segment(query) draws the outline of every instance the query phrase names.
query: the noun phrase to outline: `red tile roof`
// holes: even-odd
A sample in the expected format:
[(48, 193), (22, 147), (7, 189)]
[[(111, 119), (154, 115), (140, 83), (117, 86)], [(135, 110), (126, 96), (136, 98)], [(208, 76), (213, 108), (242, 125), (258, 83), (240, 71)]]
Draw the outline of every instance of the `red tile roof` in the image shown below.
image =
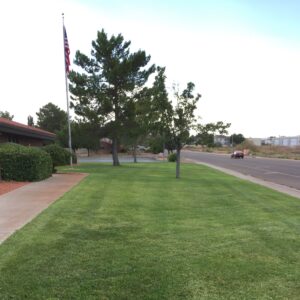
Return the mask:
[(44, 130), (34, 127), (26, 125), (14, 121), (8, 120), (10, 119), (2, 118), (0, 116), (0, 125), (4, 125), (12, 128), (19, 129), (20, 129), (27, 132), (34, 133), (35, 133), (49, 137), (55, 138), (56, 136), (55, 134), (48, 131)]

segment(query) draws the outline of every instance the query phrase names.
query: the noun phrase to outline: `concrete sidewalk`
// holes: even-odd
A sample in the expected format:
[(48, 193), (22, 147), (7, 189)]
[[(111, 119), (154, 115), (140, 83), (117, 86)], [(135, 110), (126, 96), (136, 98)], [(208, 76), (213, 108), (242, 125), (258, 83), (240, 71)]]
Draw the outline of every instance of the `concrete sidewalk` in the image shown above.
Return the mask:
[(66, 173), (64, 174), (54, 174), (52, 177), (40, 182), (34, 182), (0, 196), (0, 243), (9, 237), (9, 236), (29, 222), (41, 212), (45, 209), (82, 180), (88, 174), (74, 173)]

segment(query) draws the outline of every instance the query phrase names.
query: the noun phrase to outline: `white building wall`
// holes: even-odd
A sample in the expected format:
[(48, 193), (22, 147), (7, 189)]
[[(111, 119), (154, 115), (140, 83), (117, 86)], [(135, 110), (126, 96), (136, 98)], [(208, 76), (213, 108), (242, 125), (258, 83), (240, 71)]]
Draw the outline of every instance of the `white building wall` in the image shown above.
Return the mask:
[(283, 136), (279, 137), (275, 137), (271, 139), (269, 138), (268, 137), (265, 141), (266, 144), (270, 144), (274, 145), (281, 146), (291, 147), (300, 146), (300, 136), (288, 137)]
[(252, 143), (253, 141), (253, 144), (257, 146), (261, 146), (262, 144), (262, 139), (260, 138), (248, 138), (248, 141), (249, 139)]

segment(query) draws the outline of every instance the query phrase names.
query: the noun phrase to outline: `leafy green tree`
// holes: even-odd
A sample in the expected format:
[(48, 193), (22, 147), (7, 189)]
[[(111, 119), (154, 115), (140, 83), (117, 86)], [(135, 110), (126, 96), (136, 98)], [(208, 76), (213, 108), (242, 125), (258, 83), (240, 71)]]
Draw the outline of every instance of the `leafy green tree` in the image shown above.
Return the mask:
[(174, 93), (175, 99), (177, 100), (177, 104), (173, 110), (173, 117), (171, 130), (176, 148), (176, 178), (180, 178), (180, 160), (181, 150), (185, 144), (189, 141), (190, 135), (190, 130), (194, 128), (196, 123), (195, 111), (197, 107), (197, 103), (201, 96), (200, 94), (194, 95), (194, 90), (195, 86), (193, 82), (189, 82), (185, 90), (181, 93), (175, 90)]
[[(142, 96), (137, 103), (137, 112), (136, 116), (143, 133), (142, 139), (148, 143), (152, 152), (155, 153), (163, 152), (167, 145), (172, 144), (169, 140), (171, 140), (170, 127), (173, 112), (171, 103), (169, 100), (165, 84), (165, 68), (157, 66), (156, 71), (157, 71), (153, 85), (151, 88), (144, 89)], [(135, 126), (137, 129), (139, 126)]]
[(232, 125), (229, 123), (224, 123), (223, 121), (219, 121), (215, 123), (208, 123), (204, 125), (200, 124), (197, 127), (198, 134), (197, 134), (195, 138), (195, 142), (196, 144), (205, 145), (211, 147), (215, 146), (214, 145), (214, 135), (217, 134), (223, 135), (228, 133), (227, 129)]
[(228, 130), (227, 130), (231, 125), (231, 123), (225, 123), (222, 121), (218, 121), (218, 122), (214, 124), (214, 133), (216, 133), (216, 132), (221, 135), (223, 135), (228, 134)]
[(148, 139), (149, 148), (151, 152), (152, 153), (157, 154), (161, 152), (163, 152), (163, 146), (164, 142), (162, 136), (158, 135), (154, 136), (150, 136)]
[(9, 120), (13, 120), (14, 116), (15, 115), (11, 115), (8, 111), (0, 111), (0, 117), (5, 118)]
[(233, 145), (234, 146), (242, 143), (246, 140), (244, 136), (243, 135), (239, 133), (240, 134), (232, 134), (230, 137), (230, 141)]
[(158, 136), (158, 139), (162, 139), (162, 148), (163, 154), (166, 147), (166, 145), (172, 145), (171, 139), (172, 140), (170, 128), (172, 121), (173, 112), (172, 103), (170, 102), (165, 82), (166, 81), (165, 68), (157, 67), (157, 75), (156, 75), (152, 90), (152, 99), (150, 112), (151, 114), (151, 131), (154, 136)]
[(68, 118), (66, 112), (57, 106), (50, 102), (49, 103), (45, 105), (41, 108), (39, 110), (36, 114), (38, 118), (37, 121), (37, 126), (42, 129), (55, 133), (57, 133), (63, 129), (66, 126)]
[(165, 141), (165, 146), (168, 152), (168, 154), (173, 153), (173, 152), (176, 148), (176, 146), (171, 134), (171, 132), (168, 132), (168, 136), (167, 134)]
[[(56, 134), (56, 143), (60, 145), (60, 146), (64, 148), (68, 148), (69, 147), (68, 142), (68, 126), (67, 124), (60, 129), (62, 130), (57, 131)], [(72, 141), (72, 149), (74, 150), (78, 149), (77, 145), (74, 144), (73, 137), (73, 125), (72, 125), (74, 121), (71, 121), (71, 125)]]
[(27, 124), (28, 126), (32, 126), (33, 128), (34, 125), (34, 121), (32, 116), (30, 114), (27, 118)]
[(202, 132), (196, 136), (196, 145), (208, 146), (209, 147), (214, 147), (214, 135), (208, 132), (204, 131)]
[[(91, 123), (83, 120), (74, 120), (71, 122), (72, 144), (72, 149), (75, 150), (81, 148), (86, 148), (88, 152), (88, 155), (90, 155), (90, 150), (98, 150), (100, 147), (100, 129), (95, 123)], [(58, 144), (67, 149), (68, 145), (68, 126), (66, 125), (63, 129), (56, 133)]]
[(154, 81), (153, 86), (149, 88), (145, 88), (137, 94), (136, 99), (134, 102), (134, 107), (130, 111), (135, 113), (130, 113), (127, 115), (131, 116), (129, 124), (125, 127), (129, 129), (126, 140), (131, 142), (134, 157), (134, 161), (136, 161), (136, 147), (139, 142), (148, 140), (148, 142), (153, 153), (163, 152), (167, 145), (171, 145), (170, 125), (172, 120), (172, 105), (169, 99), (165, 84), (166, 77), (165, 74), (165, 68), (157, 67), (156, 70), (157, 72)]
[(78, 149), (79, 148), (86, 148), (88, 152), (88, 157), (90, 154), (90, 150), (98, 150), (100, 147), (99, 129), (96, 124), (80, 120), (77, 122), (73, 122), (72, 125), (72, 139), (74, 146), (74, 148)]
[(81, 72), (71, 71), (69, 75), (70, 83), (70, 91), (72, 95), (72, 104), (75, 110), (75, 113), (89, 119), (90, 121), (103, 123), (104, 130), (113, 142), (113, 149), (112, 154), (114, 167), (119, 165), (118, 152), (118, 145), (122, 137), (126, 131), (125, 125), (128, 120), (128, 113), (132, 107), (130, 103), (137, 93), (143, 88), (149, 77), (156, 70), (154, 65), (147, 68), (150, 58), (144, 51), (140, 50), (130, 54), (130, 41), (124, 41), (122, 34), (108, 38), (107, 34), (103, 30), (97, 33), (97, 39), (92, 42), (92, 48), (90, 57), (77, 50), (75, 57), (75, 63), (81, 70)]
[(135, 164), (137, 161), (137, 145), (142, 142), (146, 138), (149, 133), (151, 121), (150, 113), (151, 109), (151, 89), (145, 87), (141, 91), (137, 92), (135, 96), (128, 100), (126, 106), (127, 108), (126, 119), (124, 123), (126, 130), (123, 135), (122, 143), (128, 146), (132, 149), (132, 151)]

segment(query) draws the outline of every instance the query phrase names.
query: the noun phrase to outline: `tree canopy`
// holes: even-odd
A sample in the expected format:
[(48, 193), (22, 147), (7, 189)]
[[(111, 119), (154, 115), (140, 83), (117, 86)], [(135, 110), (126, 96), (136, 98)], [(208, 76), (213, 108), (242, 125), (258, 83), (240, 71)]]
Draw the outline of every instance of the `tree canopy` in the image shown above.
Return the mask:
[(196, 144), (205, 145), (211, 147), (215, 146), (214, 141), (214, 135), (217, 134), (223, 135), (228, 133), (227, 129), (231, 126), (231, 123), (224, 123), (223, 121), (219, 121), (215, 123), (199, 124), (197, 127), (198, 134), (194, 137), (194, 141)]
[(75, 121), (71, 123), (72, 133), (72, 145), (74, 149), (82, 148), (86, 148), (88, 150), (88, 154), (89, 156), (90, 150), (98, 150), (100, 147), (99, 128), (96, 124), (88, 122), (85, 122), (81, 120), (77, 120), (77, 122), (75, 122)]
[(79, 67), (80, 72), (71, 71), (69, 75), (70, 83), (70, 91), (72, 95), (72, 106), (78, 115), (88, 119), (93, 122), (102, 123), (105, 130), (106, 135), (112, 139), (113, 143), (113, 165), (119, 165), (118, 152), (117, 154), (118, 145), (126, 129), (125, 125), (128, 120), (130, 111), (132, 107), (133, 98), (139, 93), (147, 81), (149, 77), (155, 70), (155, 65), (147, 66), (150, 60), (150, 56), (146, 55), (145, 51), (139, 50), (133, 53), (130, 52), (131, 41), (125, 41), (121, 34), (109, 36), (103, 30), (98, 32), (96, 40), (92, 41), (92, 48), (90, 57), (77, 50), (74, 63)]
[(11, 115), (8, 111), (0, 111), (0, 117), (5, 118), (11, 120), (13, 120), (14, 116), (15, 115)]
[(30, 126), (34, 126), (34, 120), (32, 116), (30, 114), (27, 118), (27, 125)]
[(42, 129), (55, 133), (57, 133), (65, 127), (67, 123), (67, 113), (63, 110), (61, 109), (57, 106), (50, 102), (49, 103), (45, 105), (41, 108), (39, 110), (36, 114), (38, 118), (37, 119), (37, 126)]
[(244, 138), (243, 134), (239, 133), (240, 134), (232, 134), (230, 137), (230, 141), (233, 145), (237, 145), (243, 143), (245, 140), (245, 136)]
[(152, 96), (151, 107), (150, 111), (152, 123), (150, 127), (150, 130), (152, 134), (162, 141), (161, 147), (162, 147), (163, 152), (167, 145), (172, 145), (171, 126), (173, 115), (173, 109), (171, 101), (169, 100), (169, 96), (166, 87), (166, 82), (165, 67), (157, 67), (157, 74), (154, 81), (152, 89)]
[[(92, 48), (89, 56), (77, 50), (74, 63), (78, 68), (69, 73), (71, 100), (71, 106), (82, 122), (77, 129), (82, 132), (84, 124), (90, 124), (85, 128), (98, 128), (92, 132), (99, 132), (99, 137), (107, 137), (112, 139), (112, 157), (114, 166), (119, 165), (118, 148), (121, 142), (135, 149), (139, 142), (147, 136), (149, 140), (157, 138), (161, 141), (162, 149), (167, 145), (172, 149), (176, 149), (177, 156), (176, 177), (180, 178), (180, 156), (181, 150), (190, 140), (190, 131), (197, 127), (197, 120), (195, 115), (197, 103), (201, 96), (195, 93), (195, 83), (189, 82), (183, 91), (174, 90), (174, 105), (170, 101), (165, 82), (166, 81), (165, 68), (149, 65), (151, 57), (142, 50), (130, 52), (131, 41), (125, 41), (121, 34), (109, 36), (103, 31), (98, 31), (96, 39), (92, 43)], [(198, 127), (204, 133), (210, 135), (216, 132), (224, 135), (230, 125), (222, 122), (217, 122)], [(156, 72), (152, 87), (147, 82), (150, 76)], [(93, 136), (91, 136), (88, 143), (93, 142)]]
[(176, 156), (177, 154), (176, 163), (176, 178), (180, 178), (180, 156), (182, 147), (189, 141), (190, 135), (190, 130), (194, 128), (196, 124), (196, 120), (195, 111), (197, 107), (197, 103), (201, 96), (200, 94), (194, 95), (194, 90), (195, 86), (193, 82), (189, 82), (186, 88), (181, 93), (175, 90), (174, 93), (175, 99), (177, 103), (173, 109), (173, 118), (171, 126), (171, 131), (174, 141), (176, 149)]

